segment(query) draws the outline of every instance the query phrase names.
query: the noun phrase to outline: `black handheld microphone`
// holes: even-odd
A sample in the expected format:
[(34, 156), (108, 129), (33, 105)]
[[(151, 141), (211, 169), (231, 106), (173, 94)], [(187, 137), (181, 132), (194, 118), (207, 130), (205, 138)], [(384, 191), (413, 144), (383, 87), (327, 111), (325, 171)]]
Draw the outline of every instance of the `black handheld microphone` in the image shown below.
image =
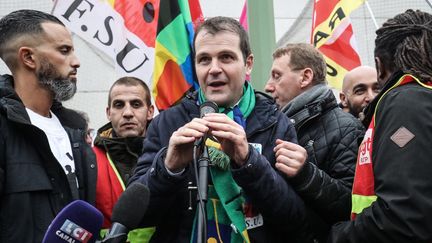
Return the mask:
[[(218, 105), (214, 102), (210, 101), (206, 101), (200, 105), (200, 118), (204, 117), (206, 114), (211, 113), (217, 113), (218, 111)], [(194, 144), (194, 146), (204, 146), (205, 142), (206, 138), (207, 140), (207, 135), (206, 135), (196, 140)]]
[(149, 189), (144, 185), (140, 183), (135, 183), (130, 186), (122, 193), (117, 202), (114, 206), (111, 219), (113, 223), (107, 234), (101, 242), (104, 243), (125, 243), (127, 239), (127, 235), (129, 231), (137, 228), (143, 217), (147, 209), (149, 203), (150, 195)]
[[(197, 227), (197, 242), (199, 243), (206, 242), (205, 238), (207, 234), (207, 216), (205, 210), (205, 206), (207, 201), (208, 183), (208, 168), (210, 161), (208, 150), (205, 144), (208, 135), (207, 132), (204, 136), (196, 140), (194, 144), (194, 153), (195, 167), (198, 173), (197, 180), (198, 197), (198, 201), (199, 207), (198, 206)], [(200, 105), (200, 118), (204, 117), (207, 113), (214, 113), (218, 112), (218, 108), (217, 104), (211, 101), (207, 101)], [(196, 159), (196, 148), (201, 147), (202, 152), (201, 156), (197, 162)]]
[(42, 243), (58, 243), (71, 242), (94, 243), (99, 236), (99, 232), (102, 226), (103, 216), (101, 212), (87, 202), (80, 200), (75, 200), (62, 209), (49, 226), (44, 236)]

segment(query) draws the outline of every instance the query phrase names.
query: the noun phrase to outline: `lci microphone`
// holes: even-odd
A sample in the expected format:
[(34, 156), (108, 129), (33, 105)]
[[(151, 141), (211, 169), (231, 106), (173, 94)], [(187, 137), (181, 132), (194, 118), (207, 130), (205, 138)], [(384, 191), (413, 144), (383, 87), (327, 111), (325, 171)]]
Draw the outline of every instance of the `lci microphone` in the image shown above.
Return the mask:
[(101, 212), (87, 202), (80, 200), (75, 200), (60, 211), (60, 212), (51, 223), (43, 239), (42, 243), (63, 243), (67, 242), (86, 243), (94, 243), (99, 238), (99, 234), (103, 221), (103, 216)]
[(147, 209), (149, 203), (150, 195), (149, 189), (143, 184), (136, 182), (128, 187), (121, 195), (118, 200), (113, 209), (111, 220), (113, 223), (107, 234), (102, 241), (104, 243), (122, 243), (126, 242), (128, 233), (131, 230), (138, 228), (139, 224), (141, 221)]

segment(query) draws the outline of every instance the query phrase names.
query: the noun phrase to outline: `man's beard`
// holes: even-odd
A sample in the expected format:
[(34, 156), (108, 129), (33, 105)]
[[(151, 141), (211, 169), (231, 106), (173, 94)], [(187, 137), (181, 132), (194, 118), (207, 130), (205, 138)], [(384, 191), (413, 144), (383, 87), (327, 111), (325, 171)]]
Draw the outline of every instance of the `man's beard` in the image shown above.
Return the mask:
[(349, 113), (351, 113), (354, 117), (359, 118), (360, 111), (361, 112), (362, 112), (364, 108), (365, 107), (354, 107), (348, 100), (347, 104), (348, 102)]
[(39, 81), (42, 85), (50, 90), (54, 94), (54, 99), (60, 101), (64, 101), (68, 100), (72, 98), (76, 92), (77, 88), (76, 83), (76, 78), (70, 78), (62, 76), (56, 69), (54, 65), (50, 63), (46, 58), (41, 61), (41, 67), (37, 74)]

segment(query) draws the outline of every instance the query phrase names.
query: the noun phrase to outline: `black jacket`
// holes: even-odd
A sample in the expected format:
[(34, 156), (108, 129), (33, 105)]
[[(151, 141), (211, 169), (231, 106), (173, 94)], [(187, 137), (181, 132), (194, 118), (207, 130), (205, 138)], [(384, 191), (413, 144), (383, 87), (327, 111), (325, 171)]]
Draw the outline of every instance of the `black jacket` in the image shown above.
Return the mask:
[(94, 146), (98, 147), (103, 150), (107, 152), (111, 158), (124, 183), (127, 184), (127, 183), (131, 177), (136, 165), (138, 157), (142, 154), (142, 150), (144, 137), (127, 137), (121, 138), (116, 136), (112, 127), (111, 123), (107, 123), (98, 130), (97, 135), (94, 142)]
[(318, 84), (314, 86), (291, 101), (287, 106), (283, 108), (283, 112), (294, 121), (299, 143), (307, 150), (308, 156), (307, 161), (298, 175), (289, 181), (305, 202), (309, 209), (308, 222), (313, 230), (316, 238), (320, 242), (325, 242), (331, 225), (336, 222), (349, 219), (351, 210), (351, 193), (358, 148), (364, 134), (364, 129), (362, 125), (356, 118), (340, 109), (332, 91), (325, 85)]
[[(352, 243), (357, 242), (388, 243), (404, 242), (408, 243), (432, 242), (432, 151), (431, 147), (432, 135), (432, 90), (415, 83), (410, 83), (393, 89), (380, 99), (385, 92), (398, 81), (402, 75), (401, 71), (393, 76), (367, 110), (366, 117), (370, 122), (378, 100), (380, 101), (375, 118), (376, 125), (374, 137), (372, 143), (372, 159), (374, 175), (374, 186), (377, 199), (370, 207), (366, 208), (356, 217), (355, 221), (344, 222), (336, 225), (332, 228), (332, 233), (328, 242)], [(397, 130), (403, 126), (415, 136), (405, 145), (401, 148), (391, 139)]]
[[(51, 152), (47, 138), (44, 132), (35, 126), (31, 125), (30, 120), (24, 106), (12, 87), (13, 81), (10, 76), (3, 76), (0, 81), (0, 204), (0, 242), (40, 243), (49, 225), (59, 211), (73, 200), (69, 183), (64, 170)], [(85, 200), (93, 204), (95, 200), (96, 172), (95, 158), (91, 149), (84, 141), (83, 131), (65, 128), (71, 140), (72, 149), (76, 170), (76, 174), (80, 186), (78, 190), (80, 199)]]
[[(248, 231), (252, 242), (294, 242), (295, 232), (304, 232), (304, 206), (301, 200), (290, 186), (286, 183), (281, 175), (274, 169), (275, 157), (273, 150), (276, 138), (292, 141), (296, 141), (294, 129), (292, 125), (284, 115), (278, 112), (274, 103), (267, 97), (261, 94), (256, 94), (256, 106), (247, 119), (247, 126), (246, 131), (248, 142), (262, 144), (262, 156), (254, 149), (250, 148), (250, 154), (245, 166), (237, 169), (231, 168), (234, 180), (244, 191), (246, 195), (261, 213), (264, 219), (264, 226), (253, 230), (256, 234)], [(156, 231), (151, 242), (189, 242), (195, 210), (188, 210), (189, 204), (188, 182), (195, 176), (190, 165), (180, 177), (170, 176), (164, 167), (164, 159), (171, 134), (179, 128), (199, 115), (199, 108), (195, 97), (187, 96), (180, 104), (161, 113), (151, 122), (144, 144), (144, 153), (139, 159), (136, 172), (130, 181), (143, 183), (149, 187), (151, 196), (149, 206), (142, 223), (148, 226), (156, 225)], [(195, 194), (192, 198), (193, 207), (196, 207)]]

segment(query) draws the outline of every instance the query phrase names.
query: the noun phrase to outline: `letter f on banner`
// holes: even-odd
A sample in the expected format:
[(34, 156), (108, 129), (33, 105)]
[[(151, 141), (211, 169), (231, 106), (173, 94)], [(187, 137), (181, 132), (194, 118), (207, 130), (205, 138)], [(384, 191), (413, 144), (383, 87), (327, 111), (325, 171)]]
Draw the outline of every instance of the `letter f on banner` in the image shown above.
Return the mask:
[(352, 27), (349, 16), (352, 11), (364, 3), (364, 0), (315, 0), (314, 5), (312, 29), (311, 39), (311, 43), (323, 54), (327, 64), (327, 79), (331, 87), (340, 90), (342, 86), (342, 80), (346, 73), (356, 67), (361, 65), (361, 63), (356, 46)]

